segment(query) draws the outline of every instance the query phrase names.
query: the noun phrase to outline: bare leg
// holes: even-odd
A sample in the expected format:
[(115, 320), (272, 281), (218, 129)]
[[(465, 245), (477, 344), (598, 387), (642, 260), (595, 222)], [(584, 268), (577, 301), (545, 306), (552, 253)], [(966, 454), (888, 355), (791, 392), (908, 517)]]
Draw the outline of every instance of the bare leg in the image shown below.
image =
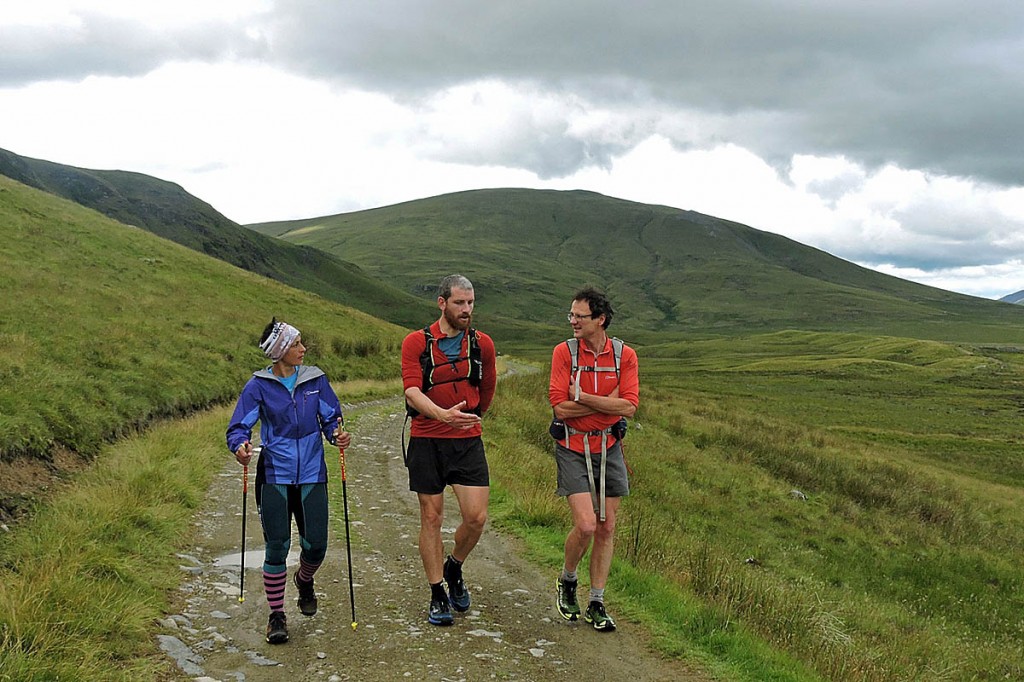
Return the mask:
[(589, 567), (591, 587), (597, 589), (605, 589), (610, 570), (614, 546), (614, 536), (616, 516), (621, 498), (607, 497), (606, 502), (606, 518), (604, 522), (598, 521), (594, 535)]
[(469, 554), (479, 541), (485, 526), (487, 519), (489, 496), (489, 487), (478, 486), (451, 485), (459, 504), (462, 520), (455, 533), (455, 546), (452, 552), (452, 557), (461, 562), (465, 561)]
[(442, 579), (443, 547), (441, 536), (441, 527), (443, 519), (443, 509), (444, 501), (443, 494), (433, 495), (419, 493), (420, 518), (419, 549), (427, 580), (431, 584), (440, 583)]
[(597, 518), (594, 512), (590, 493), (576, 493), (567, 497), (573, 521), (573, 527), (565, 540), (564, 568), (571, 573), (576, 571), (579, 563), (589, 547), (596, 531), (597, 523)]

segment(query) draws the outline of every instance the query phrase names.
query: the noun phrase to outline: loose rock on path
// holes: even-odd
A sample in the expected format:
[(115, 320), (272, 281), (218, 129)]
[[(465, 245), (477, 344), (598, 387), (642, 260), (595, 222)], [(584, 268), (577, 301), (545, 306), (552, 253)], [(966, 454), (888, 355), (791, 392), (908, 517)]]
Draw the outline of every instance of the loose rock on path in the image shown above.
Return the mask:
[[(620, 618), (618, 632), (600, 634), (584, 623), (566, 623), (554, 609), (554, 574), (531, 565), (519, 556), (517, 542), (488, 528), (466, 563), (465, 578), (473, 600), (469, 612), (457, 615), (453, 627), (434, 627), (425, 620), (429, 593), (418, 552), (418, 508), (415, 494), (410, 492), (400, 449), (404, 408), (398, 400), (346, 409), (346, 415), (357, 415), (352, 444), (346, 454), (347, 482), (357, 626), (352, 628), (341, 484), (336, 475), (331, 481), (331, 534), (328, 554), (315, 579), (320, 612), (309, 618), (297, 611), (295, 586), (289, 581), (285, 600), (290, 642), (272, 647), (263, 640), (268, 613), (261, 577), (263, 542), (250, 482), (248, 503), (244, 602), (239, 602), (239, 554), (241, 535), (241, 469), (225, 451), (225, 467), (209, 490), (209, 498), (196, 519), (195, 547), (180, 555), (183, 578), (177, 612), (161, 621), (159, 644), (176, 663), (182, 680), (249, 682), (277, 680), (369, 681), (416, 680), (552, 680), (571, 674), (583, 680), (656, 681), (709, 680), (706, 675), (677, 661), (665, 661), (649, 649), (644, 631)], [(449, 490), (442, 536), (450, 552), (459, 509)], [(289, 564), (297, 564), (297, 536), (294, 532)], [(585, 569), (580, 592), (585, 596)]]

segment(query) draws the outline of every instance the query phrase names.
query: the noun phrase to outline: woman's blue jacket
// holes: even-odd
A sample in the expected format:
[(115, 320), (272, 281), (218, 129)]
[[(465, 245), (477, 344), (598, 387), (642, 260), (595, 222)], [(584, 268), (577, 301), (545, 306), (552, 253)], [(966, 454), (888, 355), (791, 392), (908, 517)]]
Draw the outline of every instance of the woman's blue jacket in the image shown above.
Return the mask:
[(300, 365), (294, 391), (290, 392), (272, 372), (270, 367), (255, 372), (242, 390), (226, 432), (227, 448), (234, 453), (244, 443), (251, 440), (252, 427), (260, 421), (261, 457), (264, 463), (266, 482), (280, 484), (301, 484), (327, 482), (327, 473), (322, 438), (331, 441), (342, 414), (340, 403), (323, 371), (315, 366)]

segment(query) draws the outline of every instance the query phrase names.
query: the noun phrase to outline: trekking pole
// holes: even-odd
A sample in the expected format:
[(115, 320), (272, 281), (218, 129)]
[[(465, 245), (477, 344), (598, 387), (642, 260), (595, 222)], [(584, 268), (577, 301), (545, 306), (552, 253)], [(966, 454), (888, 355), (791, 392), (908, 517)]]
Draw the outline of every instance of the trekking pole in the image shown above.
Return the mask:
[(248, 464), (243, 465), (243, 483), (242, 490), (243, 494), (242, 507), (242, 535), (241, 540), (240, 569), (240, 586), (239, 603), (244, 602), (245, 549), (246, 534), (247, 500), (248, 478)]
[(347, 500), (347, 482), (345, 458), (345, 452), (343, 448), (339, 448), (339, 453), (342, 485), (347, 557), (348, 567), (348, 579), (352, 619), (351, 627), (355, 631), (357, 624), (354, 597), (354, 589), (352, 571), (352, 562), (350, 542), (349, 520)]

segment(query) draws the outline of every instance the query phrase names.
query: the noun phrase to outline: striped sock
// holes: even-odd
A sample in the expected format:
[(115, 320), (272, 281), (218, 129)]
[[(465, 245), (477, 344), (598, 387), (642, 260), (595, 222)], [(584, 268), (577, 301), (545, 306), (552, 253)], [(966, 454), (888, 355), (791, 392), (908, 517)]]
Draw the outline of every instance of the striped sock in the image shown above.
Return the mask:
[(320, 566), (320, 563), (314, 564), (308, 562), (300, 556), (300, 565), (298, 571), (298, 580), (304, 583), (312, 582), (314, 575)]
[(271, 611), (284, 611), (284, 601), (285, 587), (287, 580), (287, 573), (271, 574), (264, 569), (263, 574), (263, 578), (267, 601)]

